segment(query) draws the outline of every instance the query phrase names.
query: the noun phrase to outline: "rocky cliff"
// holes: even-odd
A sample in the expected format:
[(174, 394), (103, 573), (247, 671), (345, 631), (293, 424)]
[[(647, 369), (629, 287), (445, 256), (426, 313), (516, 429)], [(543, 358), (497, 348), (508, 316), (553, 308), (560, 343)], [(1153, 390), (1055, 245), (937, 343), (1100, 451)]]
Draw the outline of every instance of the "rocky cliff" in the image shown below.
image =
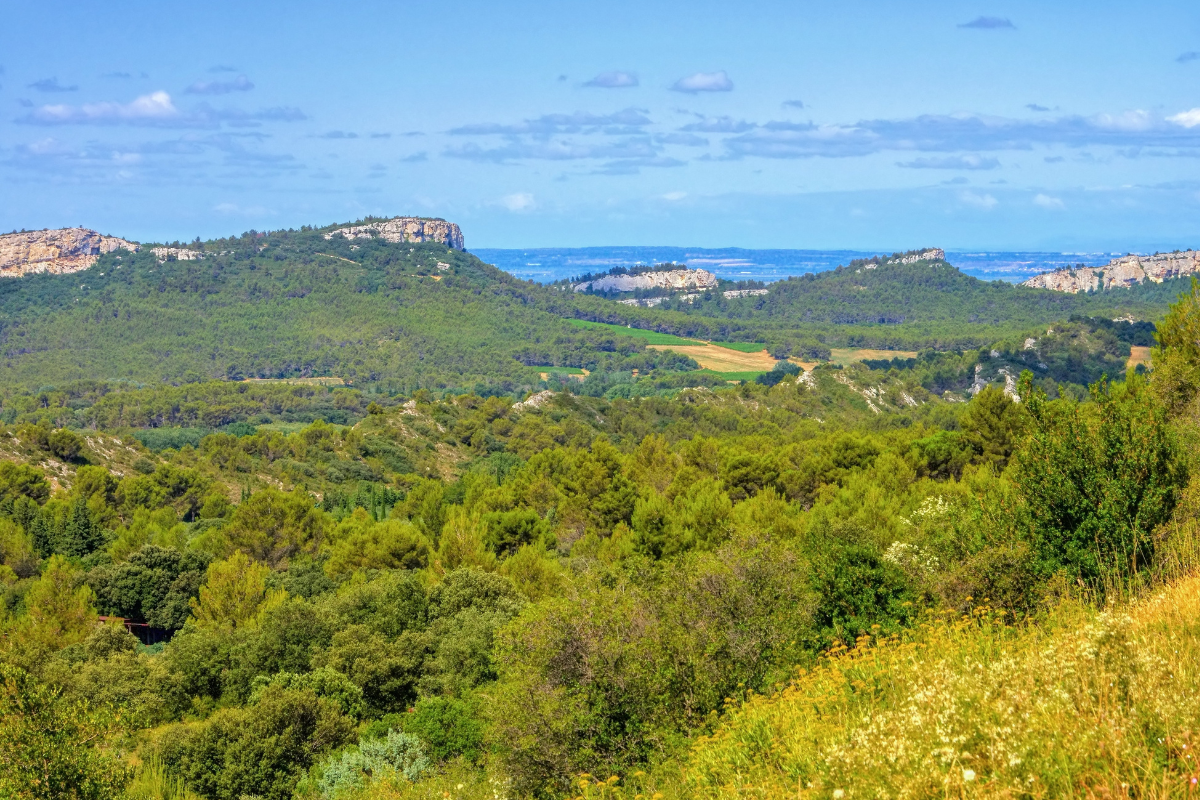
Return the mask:
[(328, 240), (337, 234), (352, 239), (376, 236), (390, 242), (439, 242), (455, 249), (461, 250), (465, 249), (463, 234), (457, 224), (434, 218), (398, 217), (385, 221), (341, 228), (325, 234), (324, 238)]
[(1159, 284), (1167, 279), (1196, 274), (1200, 274), (1200, 251), (1189, 251), (1142, 256), (1130, 255), (1112, 260), (1107, 266), (1072, 269), (1062, 269), (1037, 275), (1025, 281), (1020, 285), (1070, 293), (1128, 287), (1149, 280)]
[(18, 277), (35, 273), (67, 274), (84, 270), (91, 266), (100, 255), (122, 249), (137, 251), (140, 245), (120, 238), (104, 236), (93, 230), (82, 228), (67, 228), (0, 235), (0, 277)]
[(945, 253), (943, 249), (939, 248), (933, 248), (917, 253), (912, 253), (896, 258), (889, 259), (886, 264), (906, 264), (915, 263), (919, 261), (945, 261)]
[(598, 292), (627, 292), (642, 289), (660, 289), (673, 290), (696, 289), (709, 289), (717, 286), (717, 279), (715, 275), (703, 269), (682, 269), (678, 270), (647, 272), (629, 275), (611, 275), (574, 285), (574, 291), (585, 291), (590, 288)]

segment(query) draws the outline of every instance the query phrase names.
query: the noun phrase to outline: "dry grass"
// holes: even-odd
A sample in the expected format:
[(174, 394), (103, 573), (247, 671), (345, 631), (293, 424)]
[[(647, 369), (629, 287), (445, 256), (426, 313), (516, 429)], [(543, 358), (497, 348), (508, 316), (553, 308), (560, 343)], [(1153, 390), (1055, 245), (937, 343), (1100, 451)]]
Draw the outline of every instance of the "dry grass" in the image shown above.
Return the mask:
[(648, 346), (654, 349), (672, 351), (691, 357), (704, 368), (719, 372), (737, 372), (770, 371), (778, 362), (764, 350), (749, 353), (718, 346), (705, 344), (687, 345), (658, 345), (652, 344)]
[(344, 379), (339, 377), (311, 377), (309, 378), (288, 378), (278, 379), (247, 378), (242, 381), (250, 383), (271, 384), (306, 385), (337, 386), (341, 386), (348, 385)]
[(1104, 613), (1071, 603), (1060, 605), (1039, 626), (1007, 627), (985, 610), (966, 618), (928, 623), (909, 641), (864, 642), (852, 650), (833, 653), (816, 668), (802, 672), (780, 693), (734, 705), (713, 736), (698, 740), (682, 765), (658, 770), (654, 776), (633, 776), (623, 789), (592, 780), (581, 790), (584, 797), (651, 797), (655, 792), (666, 798), (924, 798), (1193, 797), (1199, 772), (1195, 750), (1200, 740), (1200, 579), (1193, 575), (1146, 599)]
[(857, 349), (831, 348), (831, 362), (845, 366), (851, 363), (867, 360), (880, 360), (900, 358), (914, 358), (919, 354), (915, 351), (886, 350), (861, 348)]
[(1150, 364), (1151, 358), (1152, 348), (1143, 346), (1131, 346), (1131, 353), (1129, 358), (1126, 363), (1126, 369), (1132, 369), (1140, 364)]

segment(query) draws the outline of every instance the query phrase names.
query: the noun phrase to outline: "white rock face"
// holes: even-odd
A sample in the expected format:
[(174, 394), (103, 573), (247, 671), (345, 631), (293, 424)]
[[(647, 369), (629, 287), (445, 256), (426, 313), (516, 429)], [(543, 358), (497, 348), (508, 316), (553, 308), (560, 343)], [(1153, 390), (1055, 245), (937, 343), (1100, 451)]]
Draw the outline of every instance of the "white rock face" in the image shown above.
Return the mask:
[(1020, 285), (1070, 293), (1117, 288), (1126, 288), (1149, 280), (1158, 284), (1168, 279), (1200, 273), (1200, 251), (1189, 251), (1146, 256), (1131, 255), (1112, 260), (1108, 265), (1102, 267), (1058, 270), (1037, 275), (1025, 281)]
[(67, 274), (84, 270), (92, 266), (100, 255), (123, 249), (135, 252), (139, 249), (139, 244), (116, 237), (104, 236), (93, 230), (82, 228), (67, 228), (0, 235), (0, 277), (18, 277), (38, 273)]
[(540, 407), (553, 399), (555, 392), (549, 390), (545, 390), (532, 395), (525, 400), (513, 404), (512, 408), (518, 410), (541, 408)]
[(610, 275), (591, 281), (576, 284), (573, 288), (575, 292), (586, 291), (589, 287), (594, 291), (626, 292), (642, 289), (663, 289), (674, 290), (697, 289), (704, 290), (717, 286), (717, 279), (715, 275), (703, 269), (683, 269), (679, 270), (649, 272), (632, 275)]
[(730, 299), (751, 296), (760, 296), (768, 294), (769, 290), (764, 288), (764, 289), (729, 290), (722, 293), (725, 298)]
[(161, 263), (169, 259), (168, 258), (173, 257), (177, 260), (197, 260), (202, 259), (204, 254), (198, 251), (185, 248), (163, 247), (156, 247), (151, 249), (151, 251)]
[(458, 225), (441, 219), (409, 217), (397, 217), (389, 220), (338, 229), (324, 235), (326, 241), (332, 239), (334, 235), (340, 235), (350, 239), (378, 237), (390, 242), (439, 242), (455, 249), (463, 250), (465, 246), (463, 235)]
[[(649, 298), (638, 298), (618, 300), (617, 302), (625, 305), (647, 307), (655, 307), (663, 303), (669, 297), (651, 297)], [(675, 295), (671, 297), (682, 302), (692, 303), (701, 296), (692, 292), (687, 294)]]
[[(930, 261), (945, 260), (945, 254), (943, 249), (939, 248), (933, 248), (919, 253), (909, 255), (894, 259), (890, 259), (885, 263), (890, 264), (905, 264), (914, 263), (918, 261)], [(867, 268), (874, 268), (872, 266)]]

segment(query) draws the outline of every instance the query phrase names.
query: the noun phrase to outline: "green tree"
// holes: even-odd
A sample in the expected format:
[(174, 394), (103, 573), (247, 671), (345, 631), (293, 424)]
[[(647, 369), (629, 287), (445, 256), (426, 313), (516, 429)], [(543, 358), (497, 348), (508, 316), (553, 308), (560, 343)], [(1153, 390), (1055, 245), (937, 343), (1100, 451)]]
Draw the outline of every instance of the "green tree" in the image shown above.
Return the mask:
[(239, 552), (222, 561), (208, 565), (205, 583), (199, 588), (198, 598), (189, 601), (193, 617), (199, 626), (223, 629), (253, 626), (260, 612), (279, 604), (287, 595), (282, 591), (268, 592), (267, 578), (271, 571), (266, 565), (253, 561), (244, 553)]
[(105, 532), (93, 516), (87, 505), (85, 498), (78, 496), (72, 504), (66, 523), (55, 545), (55, 551), (63, 555), (77, 558), (85, 556), (101, 548), (105, 543)]
[(24, 670), (0, 662), (0, 797), (16, 800), (108, 800), (118, 795), (130, 776), (130, 772), (105, 745), (116, 729), (117, 717), (106, 711), (93, 708), (86, 703), (64, 699), (58, 691), (39, 683)]
[(973, 398), (960, 422), (967, 441), (973, 446), (982, 462), (993, 464), (999, 470), (1003, 471), (1019, 442), (1028, 417), (1022, 405), (1016, 402), (996, 386), (988, 386)]
[(236, 509), (225, 531), (232, 546), (258, 560), (274, 566), (285, 563), (288, 559), (303, 552), (315, 552), (323, 540), (326, 527), (324, 515), (315, 506), (310, 496), (303, 491), (283, 492), (269, 488), (253, 495)]
[(1141, 378), (1133, 375), (1125, 386), (1113, 388), (1106, 381), (1091, 386), (1093, 404), (1085, 405), (1066, 400), (1048, 401), (1042, 391), (1032, 389), (1030, 374), (1024, 374), (1021, 389), (1030, 417), (1030, 435), (1024, 448), (1018, 452), (1016, 480), (1023, 497), (1024, 526), (1045, 572), (1064, 571), (1092, 582), (1104, 576), (1127, 577), (1151, 565), (1154, 554), (1153, 529), (1168, 519), (1188, 478), (1162, 405), (1154, 400)]

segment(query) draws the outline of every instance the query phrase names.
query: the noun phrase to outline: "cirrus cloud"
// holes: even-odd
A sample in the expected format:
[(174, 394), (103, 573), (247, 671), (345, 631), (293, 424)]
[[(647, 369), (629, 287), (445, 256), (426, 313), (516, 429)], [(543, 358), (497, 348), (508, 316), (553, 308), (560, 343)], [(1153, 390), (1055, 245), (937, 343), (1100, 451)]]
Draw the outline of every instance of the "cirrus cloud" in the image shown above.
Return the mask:
[(61, 85), (56, 77), (52, 77), (33, 82), (27, 85), (27, 87), (36, 91), (47, 93), (74, 92), (79, 90), (78, 85)]
[(994, 30), (1015, 29), (1016, 27), (1009, 19), (1005, 18), (989, 16), (981, 16), (969, 22), (959, 24), (957, 27), (967, 29)]

